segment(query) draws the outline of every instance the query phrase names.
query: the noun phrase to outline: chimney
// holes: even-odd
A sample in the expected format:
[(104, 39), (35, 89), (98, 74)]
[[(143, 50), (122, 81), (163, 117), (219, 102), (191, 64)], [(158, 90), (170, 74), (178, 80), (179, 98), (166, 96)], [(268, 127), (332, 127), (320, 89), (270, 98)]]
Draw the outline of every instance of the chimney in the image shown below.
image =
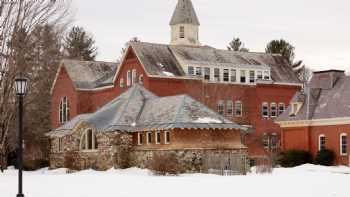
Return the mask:
[(310, 82), (310, 87), (324, 90), (327, 89), (332, 89), (336, 83), (341, 77), (345, 76), (345, 71), (343, 70), (327, 70), (323, 71), (314, 72), (313, 75), (313, 76)]

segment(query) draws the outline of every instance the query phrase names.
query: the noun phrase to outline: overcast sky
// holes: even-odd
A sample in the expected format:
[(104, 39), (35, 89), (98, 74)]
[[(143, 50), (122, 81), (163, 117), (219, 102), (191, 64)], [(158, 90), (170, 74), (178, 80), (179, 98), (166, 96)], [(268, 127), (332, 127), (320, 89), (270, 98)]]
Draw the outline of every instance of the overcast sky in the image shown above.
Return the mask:
[[(296, 59), (301, 59), (314, 70), (335, 69), (350, 69), (350, 0), (287, 0), (192, 0), (201, 24), (200, 31), (200, 42), (217, 48), (226, 49), (227, 44), (234, 36), (239, 37), (251, 51), (264, 51), (267, 42), (273, 39), (284, 38), (296, 47)], [(170, 40), (170, 33), (169, 22), (178, 0), (73, 0), (74, 24), (83, 27), (94, 35), (99, 51), (98, 60), (109, 61), (115, 61), (120, 55), (120, 50), (129, 39), (136, 36), (142, 41), (168, 44)]]

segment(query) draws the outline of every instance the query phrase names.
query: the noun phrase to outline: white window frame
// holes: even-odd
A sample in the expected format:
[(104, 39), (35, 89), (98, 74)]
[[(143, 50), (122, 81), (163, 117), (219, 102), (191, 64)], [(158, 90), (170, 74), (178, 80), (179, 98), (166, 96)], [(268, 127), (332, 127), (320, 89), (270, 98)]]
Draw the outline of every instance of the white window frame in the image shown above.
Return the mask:
[[(245, 70), (240, 70), (240, 80), (239, 78), (240, 81), (238, 82), (243, 83), (247, 83), (248, 79), (247, 81), (247, 77), (246, 74), (247, 76), (247, 71)], [(243, 80), (244, 78), (244, 82)]]
[(277, 104), (273, 102), (270, 104), (270, 115), (272, 118), (276, 118), (278, 116), (277, 112), (278, 114), (277, 105)]
[(127, 87), (131, 86), (132, 80), (132, 73), (129, 69), (127, 72), (127, 85), (126, 83)]
[(228, 82), (226, 83), (230, 82), (230, 69), (223, 69), (223, 82)]
[(230, 69), (230, 82), (232, 83), (236, 83), (237, 81), (237, 70), (235, 69)]
[(256, 75), (256, 71), (254, 70), (249, 70), (249, 83), (255, 83), (256, 81), (255, 77)]
[(195, 68), (192, 66), (188, 66), (188, 75), (193, 76), (195, 75)]
[(65, 97), (62, 97), (59, 105), (59, 120), (60, 124), (63, 124), (69, 121), (70, 113), (70, 109), (69, 100), (67, 96), (63, 96)]
[[(170, 131), (165, 131), (164, 134), (164, 144), (170, 144), (171, 140), (171, 136)], [(167, 133), (169, 136), (169, 141), (167, 141)]]
[(271, 78), (270, 74), (271, 76), (270, 71), (265, 71), (263, 72), (263, 76), (264, 78), (262, 79), (266, 80), (270, 80)]
[(209, 67), (204, 67), (204, 71), (203, 74), (204, 72), (203, 76), (204, 80), (208, 80), (208, 82), (211, 78), (211, 68)]
[[(236, 101), (235, 104), (235, 116), (238, 117), (242, 117), (243, 115), (243, 103), (240, 101)], [(236, 113), (238, 112), (237, 107), (238, 103), (240, 107), (240, 114)]]
[(137, 134), (138, 138), (138, 145), (143, 145), (143, 134), (144, 133), (140, 132)]
[(202, 74), (202, 67), (196, 67), (195, 70), (195, 75), (198, 76), (202, 76), (203, 72)]
[(219, 100), (218, 104), (217, 105), (217, 111), (220, 115), (224, 115), (225, 113), (225, 101), (223, 100)]
[[(156, 131), (155, 134), (155, 143), (157, 144), (161, 144), (161, 132), (160, 131)], [(159, 133), (159, 138), (158, 136)]]
[[(270, 114), (269, 110), (269, 106), (268, 102), (263, 102), (262, 105), (262, 109), (261, 107), (262, 111), (262, 117), (267, 118), (268, 118)], [(267, 113), (265, 116), (264, 112), (268, 112)]]
[[(214, 71), (214, 81), (216, 82), (220, 82), (221, 80), (221, 72), (220, 68), (214, 68), (213, 71), (214, 69), (213, 73)], [(215, 72), (218, 71), (218, 73)]]
[(147, 144), (152, 144), (153, 143), (152, 136), (152, 132), (147, 132), (146, 135), (147, 140), (146, 138), (147, 142), (146, 140)]
[(131, 85), (132, 85), (136, 83), (137, 83), (137, 70), (135, 69), (132, 70), (132, 75), (131, 80), (132, 78)]
[(124, 78), (121, 78), (120, 81), (120, 88), (124, 88), (125, 85)]
[[(348, 155), (348, 138), (347, 133), (341, 133), (340, 136), (340, 154), (341, 156), (345, 156)], [(346, 142), (345, 147), (346, 145), (345, 149), (345, 153), (342, 151), (344, 150), (343, 147), (343, 142), (342, 138), (345, 137), (346, 137)]]
[(263, 80), (264, 76), (263, 78), (263, 71), (259, 70), (258, 72), (257, 70), (257, 80)]
[(231, 117), (232, 115), (233, 117), (234, 108), (234, 104), (232, 100), (228, 100), (226, 103), (226, 115)]
[(318, 137), (318, 150), (321, 151), (322, 149), (321, 148), (321, 138), (322, 138), (326, 139), (324, 141), (324, 149), (323, 150), (326, 149), (326, 140), (327, 140), (325, 135), (324, 134), (320, 134)]
[[(280, 115), (284, 113), (286, 109), (286, 107), (284, 103), (279, 103), (278, 108), (278, 115)], [(281, 110), (281, 107), (283, 107), (283, 110)]]

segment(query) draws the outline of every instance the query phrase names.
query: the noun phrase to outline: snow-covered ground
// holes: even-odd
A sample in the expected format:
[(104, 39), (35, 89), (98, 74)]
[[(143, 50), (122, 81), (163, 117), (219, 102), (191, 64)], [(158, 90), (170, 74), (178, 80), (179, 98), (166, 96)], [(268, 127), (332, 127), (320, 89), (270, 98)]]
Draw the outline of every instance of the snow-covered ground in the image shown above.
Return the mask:
[[(24, 175), (24, 192), (26, 197), (105, 197), (109, 196), (118, 197), (138, 197), (142, 196), (163, 197), (213, 197), (224, 197), (228, 196), (249, 197), (256, 197), (260, 196), (273, 197), (350, 197), (350, 168), (346, 167), (325, 167), (310, 165), (304, 165), (294, 168), (286, 169), (280, 168), (274, 170), (272, 174), (261, 175), (252, 173), (246, 176), (231, 176), (225, 177), (213, 175), (195, 174), (187, 174), (176, 177), (162, 177), (150, 175), (149, 171), (133, 168), (125, 170), (111, 170), (104, 172), (98, 172), (89, 170), (71, 174), (65, 174), (65, 169), (60, 169), (51, 171), (44, 169), (33, 172), (26, 172)], [(12, 197), (16, 195), (17, 187), (17, 171), (10, 169), (4, 173), (0, 173), (0, 197)]]

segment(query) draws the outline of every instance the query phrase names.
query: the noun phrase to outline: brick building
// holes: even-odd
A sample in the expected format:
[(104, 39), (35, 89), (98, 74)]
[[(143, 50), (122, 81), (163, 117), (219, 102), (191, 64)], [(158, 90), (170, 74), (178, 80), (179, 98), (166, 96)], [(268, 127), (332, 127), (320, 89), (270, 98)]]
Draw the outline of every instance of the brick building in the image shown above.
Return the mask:
[(291, 102), (290, 107), (275, 121), (282, 127), (282, 148), (286, 150), (291, 149), (299, 149), (309, 151), (315, 156), (319, 150), (326, 149), (332, 149), (336, 154), (336, 164), (345, 165), (349, 165), (349, 155), (348, 136), (350, 136), (350, 77), (345, 75), (344, 71), (332, 70), (315, 72), (305, 91), (296, 93)]
[(141, 42), (130, 42), (128, 47), (120, 63), (90, 62), (67, 60), (62, 61), (52, 88), (52, 124), (54, 129), (61, 126), (67, 121), (80, 114), (94, 112), (102, 106), (127, 90), (135, 83), (140, 84), (158, 96), (171, 96), (181, 94), (187, 94), (229, 119), (243, 126), (248, 127), (250, 132), (244, 132), (242, 137), (251, 156), (261, 156), (272, 149), (279, 149), (280, 140), (280, 128), (273, 120), (287, 108), (292, 97), (302, 86), (287, 60), (280, 55), (272, 54), (248, 52), (237, 52), (217, 49), (200, 43), (199, 38), (199, 29), (200, 23), (190, 0), (179, 0), (170, 23), (171, 29), (171, 44), (160, 44)]
[[(234, 163), (229, 158), (235, 157), (241, 164), (236, 164), (230, 169), (244, 173), (246, 164), (245, 160), (247, 149), (241, 142), (241, 132), (247, 129), (228, 120), (187, 95), (183, 95), (163, 97), (159, 97), (135, 83), (132, 87), (93, 113), (82, 114), (75, 117), (62, 126), (47, 134), (50, 138), (51, 143), (50, 156), (50, 168), (67, 167), (67, 155), (74, 154), (74, 165), (79, 169), (92, 168), (105, 170), (114, 167), (122, 167), (121, 161), (126, 159), (130, 166), (145, 167), (155, 154), (164, 153), (171, 153), (176, 155), (188, 171), (201, 171), (205, 165), (206, 156), (213, 154), (225, 156), (228, 167)], [(211, 165), (210, 169), (215, 167)]]

